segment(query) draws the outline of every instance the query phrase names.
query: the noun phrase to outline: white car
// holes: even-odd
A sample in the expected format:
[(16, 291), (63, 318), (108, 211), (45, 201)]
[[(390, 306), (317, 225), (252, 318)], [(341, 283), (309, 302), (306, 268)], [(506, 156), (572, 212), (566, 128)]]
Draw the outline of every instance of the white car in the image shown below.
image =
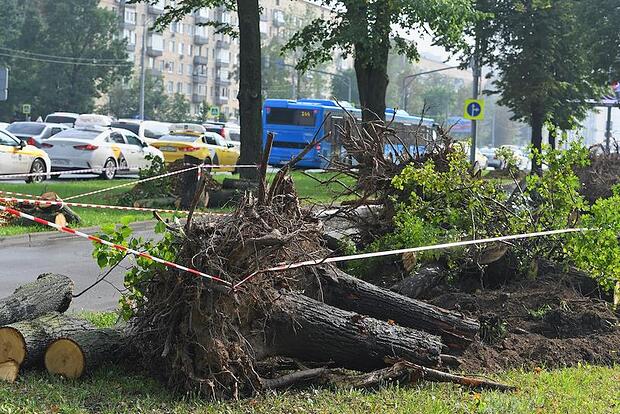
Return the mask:
[(0, 122), (0, 130), (5, 130), (10, 124), (8, 123)]
[(78, 118), (80, 114), (68, 112), (53, 112), (55, 113), (48, 114), (45, 119), (45, 123), (57, 123), (64, 124), (70, 127), (73, 127), (75, 122)]
[(40, 182), (46, 179), (51, 170), (51, 161), (47, 154), (42, 150), (30, 145), (19, 139), (9, 132), (4, 130), (0, 130), (0, 179), (3, 174), (39, 173), (40, 175), (25, 178), (25, 182)]
[(140, 168), (147, 168), (151, 165), (150, 157), (159, 157), (163, 162), (164, 158), (162, 152), (143, 141), (130, 131), (124, 129), (95, 126), (75, 128), (62, 131), (44, 142), (41, 147), (51, 156), (52, 171), (66, 171), (88, 169), (96, 169), (101, 170), (101, 176), (105, 179), (113, 179), (117, 173), (135, 172)]
[(163, 136), (168, 134), (171, 124), (163, 122), (147, 120), (143, 121), (131, 119), (121, 119), (110, 124), (113, 127), (126, 129), (136, 134), (139, 138), (148, 143), (151, 144)]

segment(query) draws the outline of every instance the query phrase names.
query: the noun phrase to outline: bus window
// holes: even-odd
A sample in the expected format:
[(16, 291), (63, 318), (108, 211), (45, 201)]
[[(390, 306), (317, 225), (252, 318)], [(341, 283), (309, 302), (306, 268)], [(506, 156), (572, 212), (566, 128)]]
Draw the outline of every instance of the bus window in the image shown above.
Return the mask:
[(314, 126), (316, 121), (316, 114), (314, 110), (281, 108), (267, 108), (267, 115), (266, 120), (268, 124), (292, 125), (301, 126)]

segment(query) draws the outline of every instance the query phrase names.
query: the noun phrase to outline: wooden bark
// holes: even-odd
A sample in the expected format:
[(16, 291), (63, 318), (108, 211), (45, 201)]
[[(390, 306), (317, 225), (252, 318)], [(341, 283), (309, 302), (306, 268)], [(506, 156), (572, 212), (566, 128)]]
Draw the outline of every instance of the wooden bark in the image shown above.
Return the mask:
[(416, 299), (422, 297), (439, 284), (447, 277), (447, 270), (439, 265), (432, 265), (423, 267), (390, 288), (390, 290), (410, 298)]
[[(262, 118), (261, 114), (262, 108), (261, 83), (261, 38), (259, 25), (260, 21), (260, 10), (258, 0), (247, 0), (237, 2), (237, 10), (239, 22), (239, 90), (238, 94), (241, 135), (241, 150), (239, 164), (257, 164), (261, 161), (262, 145)], [(259, 172), (254, 168), (240, 168), (240, 178), (257, 181)]]
[(68, 309), (72, 299), (73, 289), (74, 285), (71, 279), (65, 276), (57, 274), (46, 273), (39, 276), (36, 281), (22, 285), (16, 289), (12, 295), (0, 300), (0, 326), (23, 320), (33, 319), (50, 312), (63, 312)]
[(19, 364), (12, 360), (8, 360), (10, 361), (0, 362), (0, 380), (13, 383), (17, 378), (19, 371)]
[(458, 313), (446, 310), (415, 299), (404, 296), (353, 277), (337, 269), (330, 267), (317, 269), (319, 289), (315, 294), (327, 304), (343, 309), (386, 321), (390, 320), (401, 326), (413, 328), (441, 336), (445, 345), (452, 349), (463, 349), (475, 338), (479, 330), (479, 322)]
[(441, 341), (439, 337), (411, 329), (395, 325), (326, 305), (302, 295), (291, 293), (281, 295), (276, 301), (269, 319), (265, 345), (270, 355), (279, 355), (314, 361), (330, 361), (340, 367), (365, 371), (386, 367), (385, 358), (401, 358), (427, 366), (436, 366), (440, 364)]
[(49, 373), (61, 375), (67, 378), (75, 379), (81, 377), (85, 372), (89, 371), (107, 361), (116, 361), (127, 347), (126, 338), (122, 330), (114, 328), (102, 329), (88, 329), (71, 333), (52, 341), (46, 350), (44, 357), (44, 364)]
[(62, 336), (70, 336), (75, 333), (94, 328), (91, 324), (84, 320), (70, 317), (57, 313), (51, 313), (29, 321), (23, 321), (6, 325), (0, 328), (0, 361), (14, 360), (22, 367), (37, 366), (42, 364), (45, 350), (51, 341)]

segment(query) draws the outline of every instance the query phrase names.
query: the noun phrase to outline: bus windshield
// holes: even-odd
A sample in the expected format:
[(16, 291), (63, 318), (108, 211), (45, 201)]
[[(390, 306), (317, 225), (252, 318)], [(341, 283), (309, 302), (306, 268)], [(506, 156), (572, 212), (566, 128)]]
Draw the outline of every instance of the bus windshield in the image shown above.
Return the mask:
[(297, 126), (314, 126), (316, 122), (316, 111), (307, 109), (273, 108), (267, 108), (266, 115), (266, 120), (268, 124), (292, 125)]

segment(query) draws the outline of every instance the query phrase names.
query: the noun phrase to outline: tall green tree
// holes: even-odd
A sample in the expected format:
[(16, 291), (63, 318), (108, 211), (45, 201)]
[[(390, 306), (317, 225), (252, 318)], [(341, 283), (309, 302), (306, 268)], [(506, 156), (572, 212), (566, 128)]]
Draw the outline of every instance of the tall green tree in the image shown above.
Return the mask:
[[(117, 82), (109, 91), (107, 101), (99, 109), (103, 112), (114, 116), (118, 118), (130, 118), (139, 114), (139, 105), (140, 87), (139, 74), (137, 74), (128, 81), (124, 82)], [(152, 75), (151, 70), (145, 71), (145, 119), (163, 119), (169, 103), (169, 98), (165, 93), (163, 80), (161, 76), (156, 76)]]
[(349, 100), (349, 88), (348, 81), (351, 85), (351, 102), (359, 107), (360, 103), (358, 87), (355, 76), (355, 69), (347, 69), (337, 73), (347, 79), (347, 80), (340, 77), (332, 79), (331, 86), (331, 90), (332, 96), (339, 100), (345, 101)]
[(299, 69), (307, 69), (320, 62), (330, 61), (337, 48), (343, 51), (344, 55), (353, 55), (360, 100), (363, 111), (363, 121), (385, 118), (386, 98), (386, 90), (389, 82), (387, 68), (389, 51), (394, 48), (397, 53), (406, 55), (410, 60), (416, 60), (419, 56), (416, 42), (410, 40), (416, 31), (432, 32), (436, 43), (449, 45), (455, 48), (465, 47), (462, 35), (464, 28), (477, 18), (470, 0), (324, 0), (321, 2), (333, 12), (323, 17), (317, 18), (293, 36), (287, 45), (287, 50), (301, 49), (305, 54), (298, 63)]
[(176, 123), (189, 122), (192, 118), (190, 111), (191, 110), (190, 103), (184, 95), (180, 93), (175, 93), (168, 101), (165, 109), (162, 115), (162, 119), (164, 119), (169, 122)]
[(115, 13), (98, 7), (99, 0), (59, 0), (51, 2), (43, 2), (35, 0), (26, 0), (19, 3), (17, 16), (24, 15), (17, 37), (1, 39), (0, 46), (12, 50), (7, 61), (11, 69), (10, 100), (0, 105), (0, 111), (4, 114), (11, 114), (21, 103), (32, 103), (34, 115), (42, 115), (57, 110), (87, 112), (93, 109), (95, 100), (108, 90), (115, 81), (130, 72), (131, 64), (125, 61), (127, 57), (125, 44), (120, 35), (119, 21)]
[[(244, 164), (260, 164), (262, 156), (262, 120), (261, 113), (262, 107), (261, 70), (256, 70), (261, 67), (260, 7), (257, 0), (179, 0), (167, 6), (165, 12), (156, 20), (156, 27), (164, 27), (203, 7), (216, 8), (230, 12), (236, 12), (238, 19), (238, 28), (219, 20), (211, 20), (205, 25), (215, 27), (217, 33), (224, 33), (233, 36), (239, 35), (239, 92), (237, 97), (239, 101), (241, 136), (241, 153), (239, 163)], [(257, 179), (259, 170), (252, 168), (243, 168), (240, 173), (241, 177), (247, 179)], [(150, 0), (131, 0), (132, 3), (145, 2), (150, 2)]]
[[(542, 142), (544, 124), (549, 123), (565, 128), (575, 125), (584, 118), (589, 108), (584, 100), (599, 97), (601, 93), (603, 70), (592, 43), (598, 41), (592, 27), (595, 22), (584, 19), (584, 8), (591, 8), (581, 0), (504, 0), (498, 1), (478, 0), (477, 6), (480, 11), (489, 13), (493, 17), (484, 24), (478, 25), (472, 35), (477, 41), (477, 46), (473, 51), (473, 58), (483, 65), (487, 65), (495, 71), (497, 76), (493, 93), (498, 93), (500, 97), (498, 103), (512, 109), (514, 120), (527, 122), (532, 127), (531, 144), (540, 154)], [(534, 171), (539, 169), (537, 157), (534, 161)], [(606, 11), (599, 10), (595, 12), (599, 16)]]

